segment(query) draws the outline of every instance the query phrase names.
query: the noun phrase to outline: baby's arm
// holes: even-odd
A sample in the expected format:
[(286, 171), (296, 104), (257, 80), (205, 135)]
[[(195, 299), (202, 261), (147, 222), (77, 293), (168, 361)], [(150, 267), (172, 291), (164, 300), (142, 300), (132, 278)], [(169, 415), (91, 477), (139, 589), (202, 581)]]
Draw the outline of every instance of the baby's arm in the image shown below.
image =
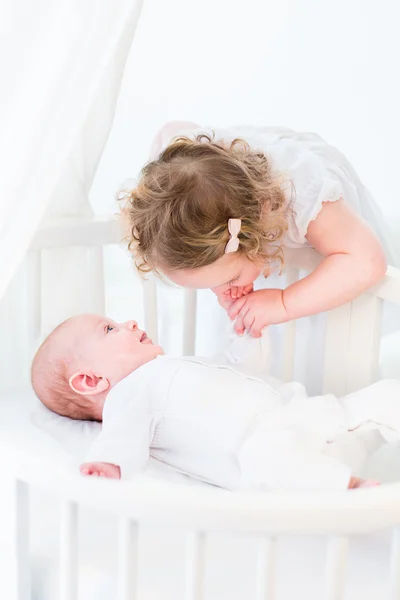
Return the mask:
[(142, 472), (148, 461), (153, 428), (153, 417), (145, 397), (141, 398), (139, 394), (135, 401), (130, 402), (127, 407), (118, 414), (113, 415), (107, 422), (103, 423), (103, 429), (89, 450), (84, 463), (81, 467), (81, 472), (86, 475), (96, 475), (115, 478), (124, 478)]

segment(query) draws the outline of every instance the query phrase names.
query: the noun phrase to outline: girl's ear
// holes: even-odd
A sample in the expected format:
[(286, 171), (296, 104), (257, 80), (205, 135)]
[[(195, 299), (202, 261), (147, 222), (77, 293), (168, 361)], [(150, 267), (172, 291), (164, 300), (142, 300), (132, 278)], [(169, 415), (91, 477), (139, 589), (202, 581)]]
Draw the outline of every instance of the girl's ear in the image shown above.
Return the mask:
[(110, 382), (105, 377), (97, 376), (92, 373), (85, 373), (78, 371), (69, 378), (69, 385), (74, 392), (81, 395), (86, 396), (95, 395), (105, 391), (110, 388)]

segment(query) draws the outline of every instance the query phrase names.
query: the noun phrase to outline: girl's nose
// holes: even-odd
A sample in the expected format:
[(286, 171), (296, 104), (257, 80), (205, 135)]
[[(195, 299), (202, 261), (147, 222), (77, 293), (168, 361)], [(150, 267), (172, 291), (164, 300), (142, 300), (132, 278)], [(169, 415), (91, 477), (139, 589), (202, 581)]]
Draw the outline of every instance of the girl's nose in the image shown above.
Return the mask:
[(136, 321), (132, 320), (126, 322), (126, 325), (129, 330), (134, 331), (138, 329), (138, 325)]

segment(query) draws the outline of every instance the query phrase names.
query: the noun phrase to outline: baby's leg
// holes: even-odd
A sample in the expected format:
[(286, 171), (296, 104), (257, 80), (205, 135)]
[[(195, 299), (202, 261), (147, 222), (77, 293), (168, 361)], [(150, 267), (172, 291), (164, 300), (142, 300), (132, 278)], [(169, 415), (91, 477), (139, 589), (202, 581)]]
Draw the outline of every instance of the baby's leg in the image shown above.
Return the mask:
[(104, 463), (98, 462), (96, 463), (85, 463), (80, 466), (80, 471), (82, 475), (102, 477), (120, 479), (121, 475), (120, 467), (109, 463)]
[(310, 443), (311, 436), (288, 429), (274, 429), (270, 427), (261, 425), (245, 440), (238, 453), (238, 459), (241, 475), (240, 487), (249, 489), (269, 491), (322, 490), (346, 490), (349, 484), (351, 473), (350, 467), (323, 452), (324, 444)]
[(361, 488), (374, 487), (378, 486), (381, 484), (379, 482), (375, 480), (369, 479), (366, 480), (358, 477), (354, 477), (352, 476), (349, 483), (348, 488), (349, 489)]
[(357, 391), (342, 398), (340, 402), (346, 411), (348, 424), (349, 429), (356, 428), (363, 423), (371, 421), (382, 427), (380, 429), (383, 436), (387, 438), (387, 434), (391, 434), (391, 441), (400, 440), (400, 381), (392, 379), (380, 381), (365, 388)]

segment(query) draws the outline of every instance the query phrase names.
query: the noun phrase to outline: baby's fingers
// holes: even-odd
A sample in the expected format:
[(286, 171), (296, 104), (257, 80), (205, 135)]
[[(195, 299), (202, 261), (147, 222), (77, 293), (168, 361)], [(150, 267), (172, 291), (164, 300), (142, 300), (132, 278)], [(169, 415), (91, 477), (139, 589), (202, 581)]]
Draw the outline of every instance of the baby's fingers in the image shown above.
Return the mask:
[(218, 303), (219, 303), (221, 307), (228, 311), (234, 301), (231, 297), (230, 294), (223, 294), (217, 296)]
[(253, 283), (248, 285), (243, 287), (242, 290), (243, 295), (249, 294), (250, 293), (254, 291)]
[(246, 296), (244, 296), (239, 299), (238, 299), (232, 304), (228, 310), (228, 314), (231, 319), (234, 320), (238, 315), (244, 306), (246, 302)]

